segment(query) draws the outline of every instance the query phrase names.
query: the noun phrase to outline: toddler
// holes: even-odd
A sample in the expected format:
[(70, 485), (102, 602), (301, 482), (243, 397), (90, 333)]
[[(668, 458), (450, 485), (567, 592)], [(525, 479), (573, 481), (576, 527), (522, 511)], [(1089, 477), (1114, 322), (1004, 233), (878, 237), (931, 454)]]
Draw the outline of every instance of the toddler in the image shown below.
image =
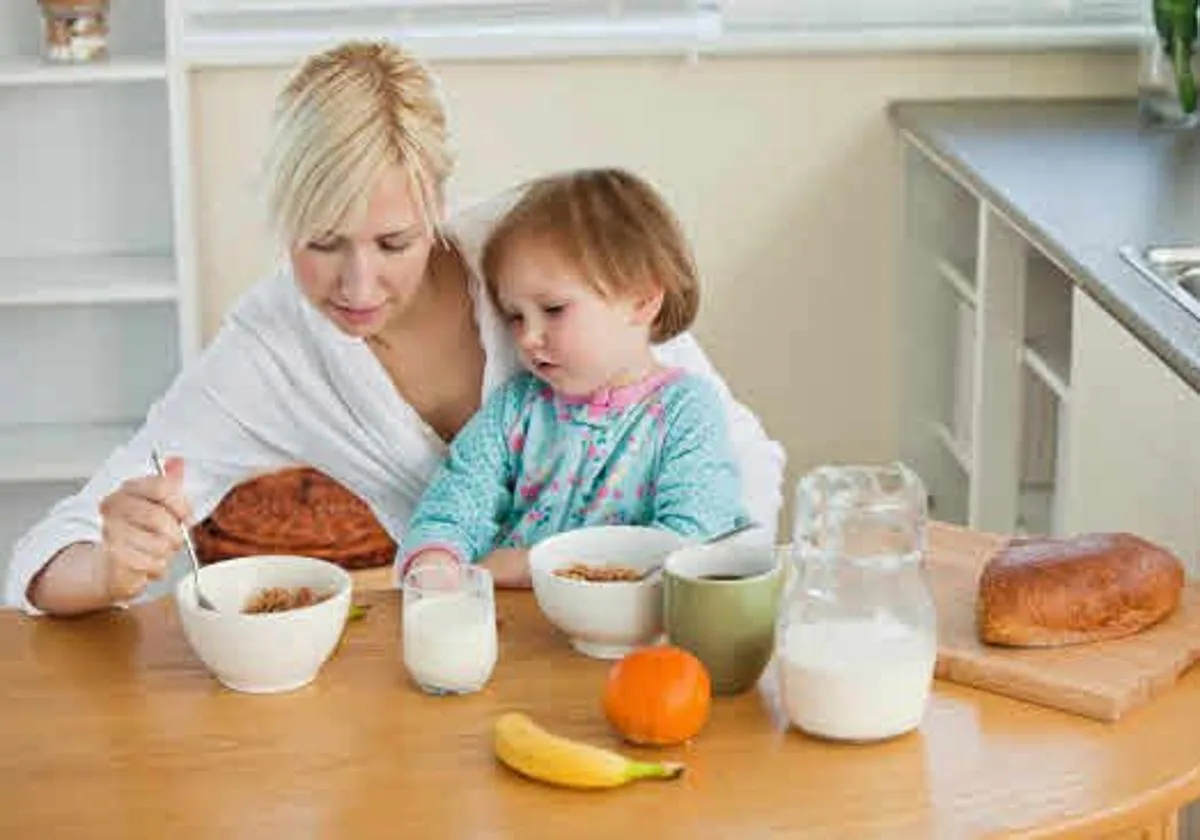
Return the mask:
[(477, 562), (497, 550), (514, 554), (522, 583), (528, 579), (528, 548), (549, 535), (590, 525), (630, 524), (668, 529), (688, 538), (705, 538), (746, 522), (739, 476), (727, 436), (722, 403), (702, 378), (657, 364), (652, 347), (687, 330), (698, 310), (698, 284), (692, 256), (674, 216), (651, 186), (624, 170), (600, 169), (553, 176), (533, 182), (494, 229), (483, 248), (482, 267), (488, 291), (511, 330), (525, 370), (496, 389), (451, 444), (449, 453), (417, 506), (396, 558), (401, 578), (411, 563)]

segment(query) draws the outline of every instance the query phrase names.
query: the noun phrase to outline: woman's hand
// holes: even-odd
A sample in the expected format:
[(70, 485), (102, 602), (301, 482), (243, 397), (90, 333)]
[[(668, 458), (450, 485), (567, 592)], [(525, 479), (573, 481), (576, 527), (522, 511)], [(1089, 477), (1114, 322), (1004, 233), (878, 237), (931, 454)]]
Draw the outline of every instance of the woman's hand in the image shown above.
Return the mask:
[(100, 502), (102, 533), (100, 542), (76, 542), (60, 550), (31, 581), (25, 595), (33, 606), (48, 613), (62, 615), (80, 614), (104, 608), (139, 595), (151, 581), (162, 577), (170, 560), (182, 545), (181, 523), (189, 521), (191, 512), (183, 493), (183, 462), (178, 459), (169, 459), (165, 465), (166, 476), (154, 475), (128, 480)]
[(183, 493), (183, 461), (174, 457), (165, 462), (165, 476), (150, 475), (127, 480), (100, 502), (102, 537), (100, 547), (102, 585), (110, 602), (123, 601), (139, 595), (151, 581), (159, 579), (166, 573), (169, 562), (183, 545), (181, 529), (190, 519), (191, 509)]
[(531, 580), (528, 549), (506, 548), (494, 549), (478, 563), (491, 572), (494, 584), (497, 588), (531, 589)]

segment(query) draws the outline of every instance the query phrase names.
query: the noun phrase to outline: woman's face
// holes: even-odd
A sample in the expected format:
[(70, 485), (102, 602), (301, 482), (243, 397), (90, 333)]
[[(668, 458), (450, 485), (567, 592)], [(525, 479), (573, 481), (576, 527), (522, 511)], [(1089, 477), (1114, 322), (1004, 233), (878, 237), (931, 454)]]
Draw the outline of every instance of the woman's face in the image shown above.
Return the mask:
[(404, 170), (397, 166), (388, 170), (371, 192), (364, 216), (352, 229), (329, 231), (310, 240), (296, 243), (291, 250), (291, 258), (298, 285), (309, 301), (347, 335), (364, 338), (376, 335), (390, 322), (404, 313), (422, 287), (434, 236), (425, 223), (417, 193)]

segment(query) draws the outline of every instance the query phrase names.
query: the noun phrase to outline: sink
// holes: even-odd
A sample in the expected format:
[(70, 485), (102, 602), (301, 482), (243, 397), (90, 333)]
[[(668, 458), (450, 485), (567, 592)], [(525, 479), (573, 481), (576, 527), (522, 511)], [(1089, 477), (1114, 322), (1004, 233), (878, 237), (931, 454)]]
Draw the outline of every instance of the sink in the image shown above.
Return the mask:
[(1122, 246), (1119, 250), (1121, 256), (1144, 276), (1161, 289), (1198, 319), (1200, 319), (1200, 245), (1194, 246), (1153, 246), (1140, 249), (1133, 246)]
[(1180, 279), (1179, 284), (1183, 291), (1191, 296), (1195, 300), (1200, 301), (1200, 269), (1193, 269), (1191, 273)]

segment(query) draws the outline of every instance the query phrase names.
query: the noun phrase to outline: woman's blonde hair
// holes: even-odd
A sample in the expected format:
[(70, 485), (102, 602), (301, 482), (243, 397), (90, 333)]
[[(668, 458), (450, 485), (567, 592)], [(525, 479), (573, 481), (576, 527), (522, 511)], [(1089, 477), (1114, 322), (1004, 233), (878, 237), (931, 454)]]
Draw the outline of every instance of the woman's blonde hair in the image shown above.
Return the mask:
[(386, 42), (347, 42), (306, 59), (277, 96), (272, 141), (267, 158), (267, 214), (277, 236), (289, 244), (334, 230), (364, 211), (371, 190), (386, 169), (397, 164), (406, 169), (430, 232), (436, 230), (443, 186), (452, 169), (454, 160), (448, 146), (445, 112), (434, 77), (423, 64), (399, 48)]
[(490, 292), (495, 297), (497, 276), (510, 248), (535, 240), (548, 245), (578, 268), (583, 280), (604, 297), (618, 297), (657, 289), (664, 293), (661, 308), (651, 327), (651, 340), (661, 343), (683, 332), (692, 325), (699, 308), (699, 285), (693, 256), (678, 220), (655, 189), (643, 179), (623, 169), (611, 168), (573, 171), (532, 181), (512, 208), (493, 229), (483, 249), (482, 268)]

